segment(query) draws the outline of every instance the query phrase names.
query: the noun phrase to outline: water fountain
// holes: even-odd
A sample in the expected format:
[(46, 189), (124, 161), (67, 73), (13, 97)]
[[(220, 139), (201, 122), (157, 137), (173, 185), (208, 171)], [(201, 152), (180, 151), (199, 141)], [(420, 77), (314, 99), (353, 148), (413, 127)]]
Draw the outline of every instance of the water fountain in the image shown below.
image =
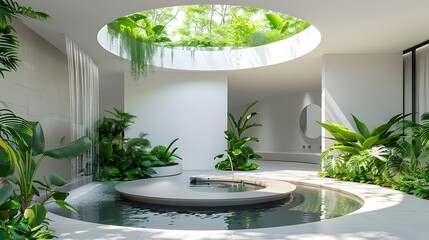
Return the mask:
[[(179, 175), (166, 179), (158, 178), (137, 180), (135, 181), (121, 183), (115, 186), (115, 189), (126, 198), (136, 201), (156, 204), (180, 206), (231, 206), (255, 204), (274, 201), (282, 199), (289, 198), (291, 193), (296, 189), (295, 185), (282, 181), (242, 176), (238, 177), (223, 175), (205, 175), (193, 176)], [(205, 185), (205, 190), (201, 191), (201, 184)]]

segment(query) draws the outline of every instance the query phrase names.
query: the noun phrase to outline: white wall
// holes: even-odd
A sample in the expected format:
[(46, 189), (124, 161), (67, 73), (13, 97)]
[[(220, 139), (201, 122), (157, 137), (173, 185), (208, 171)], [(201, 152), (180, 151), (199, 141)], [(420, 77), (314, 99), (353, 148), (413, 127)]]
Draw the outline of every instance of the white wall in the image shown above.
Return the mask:
[[(402, 72), (402, 54), (389, 54), (385, 55), (325, 55), (323, 60), (322, 79), (322, 121), (329, 120), (346, 126), (350, 128), (355, 125), (350, 114), (353, 114), (363, 122), (367, 124), (370, 131), (375, 127), (386, 122), (393, 116), (402, 112), (403, 91)], [(324, 144), (330, 144), (323, 140), (321, 148), (325, 148)]]
[[(320, 106), (320, 92), (303, 92), (288, 95), (281, 97), (261, 100), (253, 107), (251, 111), (261, 112), (261, 114), (254, 118), (254, 122), (263, 124), (263, 126), (248, 130), (246, 136), (256, 136), (260, 138), (260, 143), (249, 144), (257, 151), (264, 152), (301, 152), (304, 144), (307, 149), (310, 144), (312, 152), (320, 152), (321, 138), (311, 139), (304, 136), (300, 129), (299, 122), (300, 115), (305, 106), (312, 104), (316, 104)], [(248, 105), (235, 109), (229, 110), (234, 116), (239, 117)]]
[[(20, 22), (14, 19), (14, 28), (16, 29), (18, 38), (20, 42), (19, 56), (22, 61), (17, 72), (5, 73), (5, 79), (0, 79), (0, 101), (4, 102), (18, 115), (26, 119), (41, 122), (45, 133), (45, 138), (47, 147), (57, 147), (62, 136), (66, 136), (68, 140), (70, 134), (69, 105), (69, 92), (67, 62), (66, 56)], [(70, 180), (70, 161), (61, 161), (45, 159), (39, 171), (39, 176), (54, 172)]]
[(158, 145), (168, 145), (174, 138), (180, 138), (176, 145), (179, 149), (177, 153), (183, 158), (183, 170), (198, 170), (213, 169), (216, 162), (212, 157), (223, 152), (227, 146), (224, 137), (224, 132), (227, 127), (227, 78), (225, 73), (187, 72), (156, 72), (137, 82), (131, 80), (130, 74), (125, 74), (124, 94), (125, 111), (137, 116), (135, 123), (126, 133), (126, 137), (136, 137), (140, 132), (149, 133), (148, 137), (153, 146)]
[(114, 74), (101, 74), (99, 78), (99, 92), (100, 90), (99, 97), (99, 117), (106, 116), (112, 117), (111, 116), (106, 110), (112, 111), (114, 107), (122, 111), (124, 110), (124, 74), (112, 73)]

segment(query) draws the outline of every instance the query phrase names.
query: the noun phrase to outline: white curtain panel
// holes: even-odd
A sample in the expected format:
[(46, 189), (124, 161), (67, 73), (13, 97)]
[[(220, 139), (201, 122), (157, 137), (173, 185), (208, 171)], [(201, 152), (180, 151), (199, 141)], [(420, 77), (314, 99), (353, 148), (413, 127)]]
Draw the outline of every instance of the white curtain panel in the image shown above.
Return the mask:
[[(99, 111), (99, 77), (98, 68), (89, 56), (79, 48), (77, 44), (67, 37), (66, 38), (67, 53), (69, 77), (70, 104), (71, 126), (71, 135), (72, 141), (86, 135), (91, 139), (95, 140), (96, 129)], [(85, 155), (79, 158), (72, 160), (72, 178), (74, 179), (86, 175), (92, 174), (93, 161), (95, 154), (95, 150), (93, 146)]]
[(416, 88), (417, 86), (416, 94), (417, 94), (416, 98), (418, 115), (420, 117), (424, 113), (429, 111), (429, 46), (427, 45), (416, 50)]

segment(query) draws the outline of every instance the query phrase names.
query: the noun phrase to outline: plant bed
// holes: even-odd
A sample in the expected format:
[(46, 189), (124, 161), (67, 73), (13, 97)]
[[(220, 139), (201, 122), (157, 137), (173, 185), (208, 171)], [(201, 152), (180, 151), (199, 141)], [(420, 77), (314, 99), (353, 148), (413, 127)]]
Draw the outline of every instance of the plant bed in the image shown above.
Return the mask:
[(178, 175), (182, 173), (182, 164), (177, 162), (175, 162), (168, 165), (160, 166), (151, 167), (156, 173), (151, 175), (151, 177), (164, 177)]

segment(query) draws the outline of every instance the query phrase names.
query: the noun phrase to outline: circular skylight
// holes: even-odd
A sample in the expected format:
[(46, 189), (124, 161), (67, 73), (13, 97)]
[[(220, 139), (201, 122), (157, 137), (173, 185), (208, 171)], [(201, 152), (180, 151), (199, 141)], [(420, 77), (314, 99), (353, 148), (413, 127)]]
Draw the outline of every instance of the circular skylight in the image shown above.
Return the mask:
[(256, 8), (225, 5), (189, 5), (149, 10), (128, 15), (112, 21), (102, 28), (98, 34), (98, 41), (105, 49), (118, 56), (131, 61), (132, 72), (145, 71), (149, 70), (152, 66), (186, 70), (232, 70), (259, 67), (280, 63), (302, 56), (317, 47), (321, 38), (320, 33), (314, 26), (303, 20), (284, 14)]

